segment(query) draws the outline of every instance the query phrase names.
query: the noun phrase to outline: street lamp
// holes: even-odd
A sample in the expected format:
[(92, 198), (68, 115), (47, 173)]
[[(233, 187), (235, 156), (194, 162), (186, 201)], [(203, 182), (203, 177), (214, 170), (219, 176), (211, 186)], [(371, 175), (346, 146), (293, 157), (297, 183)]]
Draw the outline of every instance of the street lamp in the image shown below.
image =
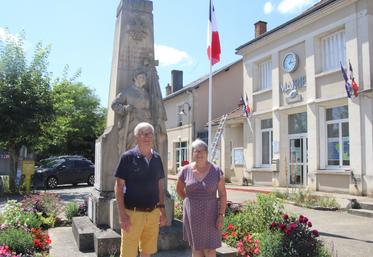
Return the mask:
[[(188, 149), (191, 142), (191, 136), (192, 138), (191, 131), (191, 126), (192, 128), (191, 119), (191, 104), (190, 106), (189, 102), (185, 102), (182, 104), (182, 108), (181, 110), (178, 114), (180, 115), (180, 117), (189, 115), (188, 116), (188, 127), (189, 125), (188, 132)], [(187, 108), (187, 112), (186, 114), (186, 109), (184, 108), (185, 104)], [(188, 150), (188, 156), (190, 156), (189, 149)]]

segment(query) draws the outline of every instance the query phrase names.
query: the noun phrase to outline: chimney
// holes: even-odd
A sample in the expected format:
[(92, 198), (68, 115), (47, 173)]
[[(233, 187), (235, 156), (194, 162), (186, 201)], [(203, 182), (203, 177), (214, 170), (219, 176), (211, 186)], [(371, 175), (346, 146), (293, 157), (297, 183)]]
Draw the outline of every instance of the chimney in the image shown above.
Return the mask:
[(267, 32), (267, 22), (261, 21), (259, 21), (254, 24), (255, 28), (255, 38), (259, 37), (261, 35), (266, 32)]
[(172, 92), (175, 92), (181, 89), (182, 89), (183, 85), (183, 72), (180, 70), (173, 70), (171, 71), (172, 87)]
[(166, 92), (166, 96), (170, 95), (172, 92), (172, 88), (170, 84), (168, 83), (166, 87), (165, 86)]

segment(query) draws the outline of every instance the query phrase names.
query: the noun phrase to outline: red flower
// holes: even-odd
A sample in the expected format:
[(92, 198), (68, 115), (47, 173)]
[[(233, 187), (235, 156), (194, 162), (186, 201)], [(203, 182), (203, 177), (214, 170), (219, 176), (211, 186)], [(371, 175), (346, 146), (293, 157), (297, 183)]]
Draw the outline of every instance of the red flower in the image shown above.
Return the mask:
[(305, 216), (301, 215), (299, 217), (299, 222), (302, 223), (303, 223), (304, 219), (304, 217)]
[(228, 230), (234, 230), (234, 226), (231, 224), (230, 223), (227, 227)]
[(222, 235), (222, 236), (225, 241), (228, 237), (228, 233), (226, 232), (225, 231)]
[(277, 222), (273, 221), (271, 225), (271, 228), (275, 228), (277, 226)]
[(284, 214), (283, 217), (283, 219), (287, 220), (289, 218), (288, 214)]
[(234, 239), (235, 238), (237, 237), (237, 233), (234, 231), (232, 231), (231, 235)]
[(312, 230), (312, 234), (316, 237), (317, 237), (319, 236), (319, 232), (315, 229), (316, 230)]
[(286, 229), (286, 225), (284, 224), (280, 224), (279, 228), (281, 228), (279, 229), (284, 231)]
[(309, 221), (307, 225), (309, 226), (307, 227), (312, 227), (312, 223)]
[(252, 240), (252, 236), (250, 235), (246, 235), (245, 237), (244, 235), (244, 240), (248, 243), (250, 243)]

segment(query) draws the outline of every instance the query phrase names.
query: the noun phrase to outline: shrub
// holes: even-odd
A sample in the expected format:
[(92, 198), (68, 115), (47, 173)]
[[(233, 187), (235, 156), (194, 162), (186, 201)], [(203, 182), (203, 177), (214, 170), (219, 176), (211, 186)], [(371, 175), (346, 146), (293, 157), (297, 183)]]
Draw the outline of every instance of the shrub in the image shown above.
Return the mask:
[(0, 231), (0, 242), (1, 242), (7, 246), (8, 246), (11, 251), (20, 254), (30, 254), (33, 252), (34, 246), (32, 235), (26, 231), (22, 229), (10, 228), (3, 230)]
[(283, 236), (282, 240), (281, 253), (276, 254), (278, 257), (301, 256), (313, 257), (317, 257), (322, 246), (322, 242), (316, 238), (320, 235), (317, 230), (311, 230), (312, 224), (306, 216), (300, 215), (298, 219), (290, 217), (286, 214), (284, 214), (282, 222), (278, 223), (274, 221), (271, 225), (272, 229), (282, 232)]
[(72, 220), (72, 218), (78, 216), (79, 207), (77, 203), (75, 202), (68, 202), (65, 208), (65, 214), (66, 218), (70, 223)]
[(21, 222), (21, 218), (23, 211), (21, 207), (21, 204), (19, 203), (15, 200), (9, 200), (5, 205), (3, 213), (4, 223), (5, 224), (11, 226), (16, 227), (20, 226)]
[(281, 200), (277, 198), (272, 194), (257, 194), (257, 202), (248, 202), (246, 206), (236, 208), (237, 211), (229, 211), (225, 218), (222, 236), (223, 236), (223, 241), (230, 246), (237, 247), (237, 243), (244, 240), (244, 238), (248, 233), (255, 234), (261, 233), (269, 230), (269, 224), (271, 224), (272, 220), (280, 221), (283, 210), (283, 205)]
[(278, 257), (278, 253), (282, 252), (281, 251), (282, 234), (278, 231), (271, 231), (269, 230), (264, 232), (257, 235), (258, 241), (259, 239), (259, 244), (260, 252), (259, 257)]
[(319, 201), (318, 200), (318, 204), (320, 207), (329, 208), (339, 208), (340, 206), (335, 198), (327, 197), (321, 197)]
[(275, 192), (271, 192), (275, 195), (275, 197), (282, 199), (288, 199), (289, 195), (289, 194), (288, 192), (274, 191)]
[(28, 212), (21, 208), (22, 204), (18, 202), (15, 200), (9, 200), (6, 204), (4, 208), (3, 217), (4, 222), (3, 223), (11, 227), (16, 228), (22, 227), (33, 228), (38, 228), (42, 225), (42, 221), (39, 219), (38, 215), (33, 212)]
[(61, 202), (59, 197), (57, 194), (49, 193), (39, 193), (37, 194), (33, 194), (28, 196), (23, 199), (21, 203), (23, 208), (29, 211), (33, 211), (40, 212), (45, 216), (54, 216), (56, 217), (61, 208)]

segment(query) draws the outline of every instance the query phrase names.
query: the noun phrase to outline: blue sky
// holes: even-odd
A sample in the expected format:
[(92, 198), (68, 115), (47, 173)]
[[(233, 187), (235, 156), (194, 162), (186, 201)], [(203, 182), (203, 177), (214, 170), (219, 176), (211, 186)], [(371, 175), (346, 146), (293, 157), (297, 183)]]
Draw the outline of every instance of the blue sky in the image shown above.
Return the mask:
[[(80, 68), (83, 74), (77, 79), (95, 90), (96, 95), (100, 98), (102, 106), (107, 107), (115, 24), (115, 15), (119, 0), (65, 0), (61, 1), (53, 0), (10, 0), (1, 2), (0, 15), (0, 41), (15, 38), (21, 31), (25, 31), (26, 39), (25, 49), (28, 54), (33, 53), (36, 43), (41, 42), (45, 45), (50, 44), (52, 48), (49, 60), (49, 70), (55, 78), (62, 76), (64, 65), (69, 65), (71, 76)], [(157, 67), (162, 92), (171, 79), (171, 69), (183, 70), (184, 86), (209, 72), (209, 63), (206, 56), (206, 40), (209, 0), (154, 0), (153, 5), (155, 44), (155, 54), (161, 65)], [(214, 70), (226, 65), (240, 58), (235, 53), (236, 48), (254, 38), (254, 23), (260, 20), (268, 22), (266, 29), (270, 30), (292, 18), (319, 0), (215, 0), (215, 10), (222, 51), (220, 62), (213, 66)]]

